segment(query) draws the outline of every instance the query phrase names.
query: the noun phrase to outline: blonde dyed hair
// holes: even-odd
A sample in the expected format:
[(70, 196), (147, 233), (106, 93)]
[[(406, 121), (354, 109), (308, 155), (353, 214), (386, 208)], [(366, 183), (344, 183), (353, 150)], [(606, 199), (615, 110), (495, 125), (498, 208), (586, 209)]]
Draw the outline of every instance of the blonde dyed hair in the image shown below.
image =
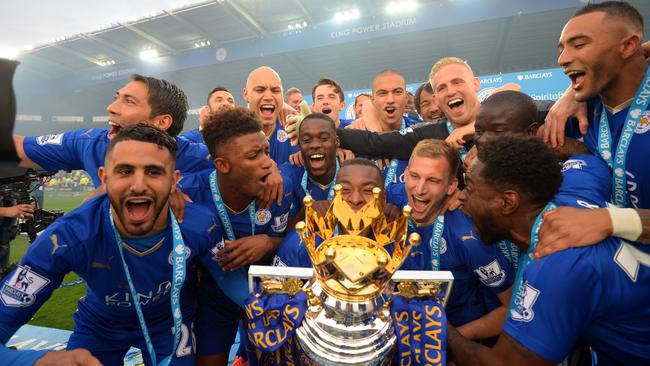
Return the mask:
[(464, 60), (457, 57), (445, 57), (438, 60), (432, 67), (429, 75), (429, 79), (433, 87), (433, 79), (436, 73), (445, 66), (453, 64), (457, 64), (465, 66), (471, 73), (473, 77), (474, 75), (473, 71), (468, 63)]

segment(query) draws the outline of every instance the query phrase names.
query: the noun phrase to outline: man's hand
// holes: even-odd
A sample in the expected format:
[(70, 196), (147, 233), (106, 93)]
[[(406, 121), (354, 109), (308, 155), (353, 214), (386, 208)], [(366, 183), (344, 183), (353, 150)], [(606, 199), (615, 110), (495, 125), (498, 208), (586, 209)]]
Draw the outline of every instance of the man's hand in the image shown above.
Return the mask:
[(289, 160), (290, 164), (294, 165), (298, 167), (303, 167), (304, 165), (304, 161), (302, 155), (300, 151), (294, 153), (289, 156)]
[(613, 230), (610, 216), (607, 209), (580, 209), (569, 207), (560, 207), (544, 213), (543, 217), (543, 221), (539, 231), (539, 241), (533, 254), (534, 258), (540, 258), (561, 250), (573, 247), (591, 245), (600, 241), (611, 235)]
[(304, 118), (312, 112), (307, 102), (303, 100), (300, 104), (300, 114), (295, 113), (289, 116), (287, 116), (285, 126), (284, 128), (287, 134), (291, 141), (292, 146), (298, 146), (298, 133), (300, 124)]
[(355, 158), (355, 154), (350, 150), (339, 148), (337, 148), (336, 151), (337, 156), (340, 163), (344, 162), (344, 161), (353, 159)]
[(0, 207), (0, 217), (17, 218), (23, 219), (26, 218), (32, 218), (34, 210), (30, 204), (18, 204), (10, 207)]
[(84, 349), (75, 349), (70, 351), (56, 351), (48, 352), (34, 363), (34, 366), (101, 366), (102, 364), (88, 351)]
[(298, 115), (299, 114), (292, 106), (285, 102), (282, 107), (282, 109), (280, 113), (279, 118), (284, 129), (285, 128), (286, 128), (288, 121), (288, 119), (292, 116)]
[(474, 160), (476, 159), (478, 152), (476, 146), (473, 146), (468, 152), (463, 163), (463, 171), (467, 173), (469, 168)]
[(280, 206), (284, 196), (283, 178), (275, 162), (273, 162), (270, 175), (263, 184), (263, 189), (258, 197), (257, 202), (259, 209), (269, 209), (274, 201)]
[[(267, 235), (263, 234), (246, 237), (232, 241), (226, 240), (226, 244), (224, 248), (219, 251), (219, 263), (224, 270), (235, 270), (247, 265), (253, 264), (266, 257), (274, 253), (277, 247), (272, 238)], [(226, 254), (221, 255), (222, 252)]]
[(574, 117), (578, 119), (580, 131), (583, 135), (587, 133), (588, 126), (587, 109), (586, 103), (576, 101), (574, 91), (569, 87), (560, 98), (550, 109), (546, 117), (544, 125), (539, 127), (538, 134), (545, 142), (549, 143), (553, 147), (564, 144), (565, 127), (567, 122), (570, 117)]
[(174, 188), (169, 196), (168, 201), (170, 207), (178, 223), (182, 223), (184, 218), (185, 208), (185, 201), (190, 202), (193, 201), (178, 188)]
[(199, 113), (198, 119), (199, 123), (199, 126), (204, 126), (209, 118), (210, 114), (210, 108), (206, 105), (205, 105), (200, 108)]
[(445, 139), (446, 142), (452, 145), (455, 149), (460, 150), (464, 145), (468, 141), (473, 139), (475, 134), (474, 123), (471, 123), (465, 126), (457, 128)]
[(450, 211), (454, 211), (460, 207), (462, 206), (462, 202), (459, 197), (460, 197), (462, 191), (458, 188), (456, 188), (456, 189), (452, 194), (452, 195), (448, 197), (445, 203), (442, 208), (441, 212)]

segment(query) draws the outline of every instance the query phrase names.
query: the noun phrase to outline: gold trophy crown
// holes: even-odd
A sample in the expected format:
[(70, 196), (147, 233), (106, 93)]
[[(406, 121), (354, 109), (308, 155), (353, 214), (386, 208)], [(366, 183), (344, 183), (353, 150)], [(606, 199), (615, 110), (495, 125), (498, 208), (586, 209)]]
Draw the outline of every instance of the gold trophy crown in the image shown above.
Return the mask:
[[(411, 209), (408, 205), (403, 208), (401, 217), (389, 223), (385, 216), (380, 200), (381, 189), (376, 186), (373, 190), (373, 199), (356, 212), (343, 199), (341, 193), (341, 184), (334, 187), (335, 195), (333, 201), (324, 217), (318, 214), (312, 206), (314, 202), (311, 196), (306, 196), (303, 200), (306, 212), (305, 221), (297, 222), (296, 229), (310, 256), (313, 264), (315, 277), (325, 292), (338, 299), (353, 302), (367, 301), (384, 292), (389, 285), (392, 276), (399, 268), (408, 255), (412, 246), (420, 243), (420, 235), (412, 232), (407, 245), (406, 236)], [(394, 244), (392, 255), (384, 247), (390, 243)], [(316, 235), (323, 239), (322, 243), (316, 248)]]

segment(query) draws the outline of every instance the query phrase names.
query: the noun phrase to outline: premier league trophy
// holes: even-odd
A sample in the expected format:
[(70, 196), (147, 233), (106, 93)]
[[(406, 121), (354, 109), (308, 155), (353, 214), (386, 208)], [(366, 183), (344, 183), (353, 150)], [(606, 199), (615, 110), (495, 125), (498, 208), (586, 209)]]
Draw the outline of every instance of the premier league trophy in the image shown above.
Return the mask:
[(252, 292), (256, 279), (260, 280), (257, 295), (246, 304), (248, 341), (268, 357), (260, 357), (260, 364), (311, 365), (388, 365), (395, 359), (410, 358), (411, 364), (444, 364), (445, 321), (443, 307), (451, 290), (453, 278), (450, 272), (416, 271), (397, 271), (409, 254), (411, 247), (420, 244), (420, 235), (412, 233), (407, 240), (408, 219), (412, 208), (405, 206), (400, 217), (390, 223), (384, 215), (379, 188), (373, 189), (373, 199), (356, 213), (341, 197), (341, 185), (336, 185), (334, 201), (324, 216), (319, 215), (313, 207), (313, 200), (308, 195), (304, 200), (306, 212), (305, 221), (298, 222), (296, 229), (313, 263), (313, 268), (272, 267), (252, 266), (249, 271), (249, 283)]

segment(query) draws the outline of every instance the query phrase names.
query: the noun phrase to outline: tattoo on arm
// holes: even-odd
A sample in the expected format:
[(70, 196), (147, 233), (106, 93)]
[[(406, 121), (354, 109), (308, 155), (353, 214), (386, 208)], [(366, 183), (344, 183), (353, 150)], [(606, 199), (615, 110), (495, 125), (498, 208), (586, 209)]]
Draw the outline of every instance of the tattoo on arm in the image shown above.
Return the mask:
[(636, 211), (639, 215), (641, 219), (642, 225), (642, 231), (641, 235), (637, 241), (646, 244), (650, 244), (650, 210), (646, 209), (637, 209)]

